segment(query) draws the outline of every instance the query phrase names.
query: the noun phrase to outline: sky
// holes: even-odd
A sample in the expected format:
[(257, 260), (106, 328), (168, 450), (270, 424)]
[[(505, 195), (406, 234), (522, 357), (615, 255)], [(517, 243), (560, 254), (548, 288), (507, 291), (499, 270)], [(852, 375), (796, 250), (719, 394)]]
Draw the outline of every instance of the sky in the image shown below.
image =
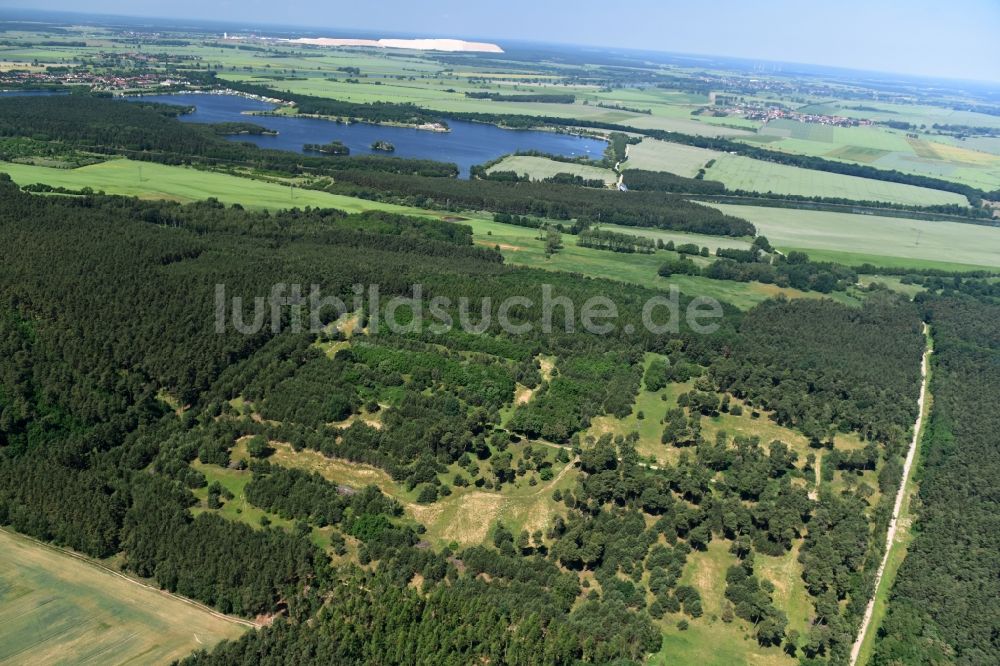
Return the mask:
[(154, 17), (234, 21), (234, 25), (249, 22), (329, 28), (329, 36), (336, 36), (336, 28), (392, 33), (413, 33), (428, 37), (446, 36), (502, 42), (506, 39), (741, 57), (763, 60), (824, 65), (927, 76), (1000, 82), (1000, 0), (769, 0), (765, 3), (743, 0), (504, 0), (495, 3), (466, 0), (185, 0), (90, 0), (85, 3), (63, 0), (0, 0), (0, 9), (25, 8)]

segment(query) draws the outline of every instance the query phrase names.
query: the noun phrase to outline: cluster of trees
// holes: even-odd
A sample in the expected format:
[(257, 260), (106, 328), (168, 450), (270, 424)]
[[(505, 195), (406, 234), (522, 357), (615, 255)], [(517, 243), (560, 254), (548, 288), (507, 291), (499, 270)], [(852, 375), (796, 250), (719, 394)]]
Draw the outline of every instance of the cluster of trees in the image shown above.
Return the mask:
[(350, 155), (350, 148), (340, 141), (332, 141), (325, 144), (305, 144), (303, 147), (305, 151), (312, 152), (318, 152), (334, 156), (346, 156)]
[(791, 251), (787, 256), (775, 255), (767, 262), (754, 251), (727, 250), (721, 249), (716, 254), (721, 258), (700, 271), (703, 276), (715, 279), (745, 282), (753, 281), (798, 289), (823, 293), (843, 291), (857, 282), (858, 274), (854, 269), (836, 263), (811, 261), (806, 253)]
[(642, 370), (635, 352), (610, 352), (600, 356), (564, 357), (559, 368), (559, 374), (541, 388), (529, 403), (518, 407), (508, 425), (511, 430), (533, 437), (564, 443), (575, 433), (589, 426), (592, 418), (604, 413), (622, 417), (629, 415), (642, 375)]
[(209, 125), (216, 134), (223, 136), (246, 135), (276, 135), (276, 131), (254, 123), (246, 122), (223, 122)]
[(346, 531), (352, 531), (355, 521), (372, 520), (371, 516), (398, 517), (402, 515), (402, 505), (386, 496), (376, 486), (369, 486), (361, 490), (336, 487), (318, 474), (261, 463), (253, 463), (250, 468), (254, 477), (245, 489), (246, 499), (252, 504), (287, 519), (305, 521), (319, 527), (344, 523)]
[(574, 94), (548, 93), (527, 93), (507, 94), (492, 92), (466, 92), (465, 97), (472, 99), (487, 99), (492, 101), (507, 102), (543, 103), (562, 104), (572, 104), (577, 100)]
[(727, 190), (722, 182), (710, 181), (699, 178), (689, 178), (665, 172), (634, 169), (628, 169), (623, 172), (623, 181), (630, 191), (641, 191), (645, 190), (703, 195), (722, 194)]
[(589, 224), (618, 224), (628, 226), (661, 228), (725, 236), (751, 236), (755, 234), (755, 227), (745, 220), (724, 214), (715, 209), (688, 201), (677, 195), (659, 192), (637, 192), (624, 194), (608, 190), (584, 188), (550, 183), (526, 182), (509, 183), (486, 180), (467, 181), (454, 179), (432, 178), (366, 171), (343, 171), (338, 173), (337, 182), (326, 188), (330, 192), (449, 210), (479, 210), (568, 221), (574, 219)]
[(629, 145), (637, 145), (642, 139), (620, 131), (618, 132), (611, 132), (608, 136), (608, 145), (605, 151), (604, 156), (603, 165), (609, 167), (614, 167), (627, 160), (627, 149)]
[(633, 253), (650, 254), (654, 253), (657, 247), (656, 242), (651, 239), (633, 235), (595, 228), (596, 229), (585, 229), (580, 231), (577, 238), (577, 246), (623, 253)]
[(657, 270), (661, 278), (676, 275), (704, 276), (712, 279), (745, 282), (753, 281), (807, 291), (826, 293), (845, 290), (857, 282), (859, 270), (831, 262), (813, 262), (806, 253), (795, 251), (785, 255), (767, 253), (760, 243), (767, 243), (766, 238), (758, 237), (750, 250), (719, 248), (716, 252), (717, 260), (703, 267), (697, 264), (685, 255), (710, 257), (709, 249), (692, 244), (674, 245), (672, 241), (664, 245), (664, 249), (676, 251), (679, 256), (664, 261)]
[(564, 185), (571, 185), (579, 187), (585, 187), (602, 189), (606, 187), (607, 183), (601, 179), (588, 179), (576, 174), (560, 172), (550, 177), (543, 179), (543, 182)]
[(739, 340), (728, 357), (716, 360), (709, 372), (719, 388), (772, 412), (772, 418), (779, 423), (798, 428), (817, 441), (825, 441), (835, 432), (859, 432), (865, 439), (882, 442), (900, 441), (916, 415), (920, 360), (925, 344), (916, 307), (889, 297), (882, 302), (870, 301), (860, 310), (824, 300), (769, 301), (751, 311), (741, 322)]

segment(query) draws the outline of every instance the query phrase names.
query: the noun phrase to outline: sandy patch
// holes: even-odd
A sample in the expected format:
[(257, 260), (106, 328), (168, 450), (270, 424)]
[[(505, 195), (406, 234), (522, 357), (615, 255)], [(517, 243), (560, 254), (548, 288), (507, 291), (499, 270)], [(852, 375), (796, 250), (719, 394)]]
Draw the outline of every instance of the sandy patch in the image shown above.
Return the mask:
[(338, 47), (366, 47), (455, 52), (504, 53), (503, 49), (496, 44), (452, 39), (381, 39), (375, 40), (365, 39), (323, 38), (298, 38), (291, 40), (281, 40), (290, 43), (319, 46)]
[(502, 250), (511, 251), (519, 251), (523, 249), (522, 247), (505, 243), (497, 243), (491, 242), (487, 240), (476, 240), (475, 244), (488, 247), (498, 247)]
[(478, 544), (484, 541), (491, 525), (499, 515), (506, 501), (501, 495), (483, 492), (473, 492), (461, 498), (448, 525), (440, 532), (446, 541), (455, 541), (461, 544)]

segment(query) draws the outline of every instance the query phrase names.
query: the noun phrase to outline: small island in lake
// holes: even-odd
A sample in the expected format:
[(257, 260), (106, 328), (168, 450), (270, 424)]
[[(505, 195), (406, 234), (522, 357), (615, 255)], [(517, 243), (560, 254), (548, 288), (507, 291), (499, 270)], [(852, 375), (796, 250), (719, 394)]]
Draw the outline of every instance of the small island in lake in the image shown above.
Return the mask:
[(332, 141), (326, 144), (305, 144), (303, 148), (308, 152), (320, 152), (328, 155), (341, 156), (347, 156), (351, 153), (349, 147), (339, 141)]
[(371, 150), (375, 151), (390, 152), (390, 153), (395, 151), (395, 146), (391, 143), (382, 139), (371, 144)]
[(213, 124), (211, 126), (214, 132), (219, 135), (226, 136), (246, 135), (265, 136), (277, 136), (279, 132), (253, 123), (245, 122), (222, 122)]

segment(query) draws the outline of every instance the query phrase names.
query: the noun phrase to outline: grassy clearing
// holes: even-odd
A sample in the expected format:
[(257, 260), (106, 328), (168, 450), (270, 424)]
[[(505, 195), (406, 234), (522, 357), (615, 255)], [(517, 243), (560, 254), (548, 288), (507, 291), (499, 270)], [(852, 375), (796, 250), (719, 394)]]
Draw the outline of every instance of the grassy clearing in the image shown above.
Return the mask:
[(807, 636), (814, 612), (813, 605), (802, 577), (802, 567), (798, 560), (801, 542), (795, 541), (791, 551), (780, 557), (775, 557), (755, 553), (755, 572), (762, 578), (770, 581), (776, 586), (772, 596), (776, 606), (788, 615), (788, 630), (796, 630), (801, 638)]
[(858, 279), (862, 286), (867, 287), (874, 283), (882, 284), (891, 290), (905, 295), (912, 299), (917, 294), (926, 290), (921, 285), (903, 284), (900, 278), (896, 276), (876, 275), (862, 275)]
[(706, 179), (720, 181), (730, 189), (808, 196), (837, 197), (859, 200), (889, 202), (910, 205), (952, 204), (967, 205), (967, 200), (962, 195), (908, 185), (807, 169), (758, 160), (738, 155), (722, 154), (707, 172)]
[[(747, 309), (780, 293), (790, 298), (803, 297), (815, 297), (819, 295), (758, 283), (743, 283), (688, 276), (659, 277), (656, 272), (665, 259), (675, 254), (664, 250), (653, 254), (625, 254), (580, 247), (575, 244), (575, 236), (563, 235), (564, 248), (550, 257), (546, 257), (544, 243), (537, 230), (494, 222), (487, 215), (472, 215), (461, 221), (473, 227), (475, 243), (486, 246), (499, 247), (508, 264), (548, 270), (578, 273), (589, 277), (604, 278), (666, 291), (672, 284), (688, 295), (711, 297)], [(604, 228), (651, 238), (674, 239), (678, 242), (709, 242), (713, 250), (717, 247), (749, 247), (745, 240), (667, 232), (651, 229), (628, 228), (605, 224)]]
[[(661, 652), (653, 656), (648, 663), (658, 666), (677, 664), (697, 664), (701, 666), (731, 666), (735, 664), (749, 664), (757, 666), (782, 666), (797, 663), (778, 648), (764, 648), (758, 645), (752, 635), (752, 625), (738, 618), (727, 624), (720, 619), (724, 598), (726, 570), (738, 561), (728, 552), (729, 542), (713, 539), (706, 551), (691, 553), (680, 583), (694, 586), (702, 596), (704, 615), (696, 620), (680, 614), (668, 614), (663, 621), (664, 640)], [(683, 617), (690, 623), (686, 631), (679, 630), (675, 624)]]
[[(662, 444), (661, 438), (664, 427), (662, 420), (668, 409), (676, 407), (678, 395), (691, 389), (693, 382), (682, 384), (668, 384), (664, 389), (654, 392), (646, 390), (644, 384), (640, 390), (630, 415), (621, 419), (610, 416), (600, 416), (593, 418), (591, 427), (584, 434), (596, 438), (609, 433), (618, 436), (625, 436), (634, 432), (639, 434), (639, 439), (636, 443), (636, 450), (643, 456), (657, 464), (676, 463), (681, 449)], [(644, 360), (644, 370), (660, 355), (647, 353)]]
[(687, 177), (692, 177), (711, 160), (717, 158), (721, 153), (711, 150), (647, 138), (640, 143), (628, 147), (629, 160), (622, 166), (629, 168), (657, 171), (664, 171)]
[(784, 251), (800, 249), (817, 258), (829, 258), (849, 264), (858, 264), (868, 261), (875, 264), (922, 267), (1000, 268), (1000, 228), (961, 223), (918, 220), (834, 212), (712, 204), (724, 212), (749, 220), (776, 246)]
[(498, 171), (512, 171), (520, 175), (527, 175), (533, 180), (541, 180), (550, 178), (560, 173), (569, 173), (590, 180), (601, 180), (608, 184), (617, 183), (617, 176), (612, 170), (588, 165), (562, 162), (541, 157), (512, 155), (507, 157), (487, 171), (491, 173)]
[[(208, 487), (192, 491), (200, 503), (190, 509), (193, 515), (209, 512), (236, 522), (242, 522), (255, 529), (262, 529), (262, 519), (266, 518), (271, 526), (290, 530), (294, 528), (294, 521), (283, 518), (276, 514), (265, 511), (249, 503), (245, 496), (245, 487), (252, 479), (252, 474), (248, 469), (240, 470), (204, 464), (197, 460), (192, 463), (193, 468), (204, 474), (209, 485), (217, 482), (234, 495), (233, 499), (224, 500), (221, 509), (209, 509), (207, 503)], [(322, 549), (330, 549), (330, 534), (334, 528), (326, 528), (313, 528), (310, 537), (313, 543)], [(249, 461), (250, 457), (246, 449), (246, 437), (234, 445), (231, 456), (233, 460)]]
[[(561, 507), (551, 499), (555, 489), (570, 490), (576, 483), (575, 465), (553, 462), (553, 479), (531, 485), (528, 479), (537, 474), (530, 472), (519, 478), (514, 486), (505, 485), (503, 491), (485, 491), (472, 486), (466, 488), (452, 487), (453, 494), (432, 504), (416, 503), (416, 491), (408, 491), (381, 469), (367, 465), (331, 458), (310, 450), (295, 451), (288, 445), (276, 443), (271, 462), (284, 466), (316, 472), (332, 482), (357, 488), (373, 484), (402, 503), (407, 517), (427, 527), (426, 538), (437, 547), (455, 543), (466, 546), (482, 543), (492, 525), (498, 520), (516, 533), (523, 529), (533, 532), (546, 529)], [(453, 464), (440, 478), (449, 485), (456, 474), (469, 476)], [(514, 466), (522, 458), (527, 442), (509, 447), (514, 454)], [(548, 451), (549, 460), (554, 460), (556, 449)], [(479, 463), (484, 472), (487, 464)], [(544, 445), (533, 443), (534, 448)]]
[(129, 579), (118, 576), (83, 559), (0, 530), (0, 663), (23, 664), (90, 663), (95, 664), (168, 663), (201, 648), (210, 648), (223, 639), (235, 639), (247, 630), (245, 626), (176, 597), (142, 586)]
[(203, 200), (213, 197), (226, 204), (238, 203), (247, 208), (283, 209), (308, 206), (324, 208), (336, 208), (350, 212), (370, 210), (384, 210), (403, 213), (427, 215), (426, 211), (292, 187), (286, 185), (177, 166), (172, 166), (121, 159), (113, 159), (99, 164), (73, 169), (59, 169), (0, 162), (0, 172), (6, 172), (20, 185), (40, 183), (77, 190), (87, 187), (110, 194), (134, 196), (144, 199), (167, 199), (184, 203)]

